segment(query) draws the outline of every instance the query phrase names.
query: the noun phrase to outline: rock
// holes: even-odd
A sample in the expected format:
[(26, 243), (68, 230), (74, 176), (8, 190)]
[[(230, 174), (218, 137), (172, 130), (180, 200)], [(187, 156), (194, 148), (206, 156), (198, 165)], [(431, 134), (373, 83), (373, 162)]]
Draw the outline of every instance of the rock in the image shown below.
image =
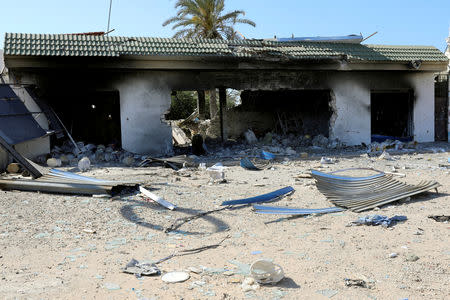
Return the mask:
[(133, 156), (129, 156), (125, 157), (122, 161), (122, 163), (126, 165), (127, 166), (131, 167), (134, 164), (135, 160)]
[(47, 161), (47, 165), (52, 168), (59, 167), (62, 165), (62, 161), (60, 159), (54, 158), (49, 158)]
[(70, 160), (67, 156), (63, 154), (64, 155), (61, 155), (59, 159), (60, 159), (62, 164), (65, 165), (69, 163), (70, 161)]
[(287, 147), (285, 151), (286, 155), (295, 155), (296, 153), (296, 151), (290, 147)]
[(418, 256), (414, 254), (411, 254), (406, 257), (406, 261), (410, 262), (414, 262), (420, 259), (419, 258)]
[(378, 158), (380, 160), (394, 160), (388, 152), (384, 151), (383, 152)]
[(395, 253), (390, 253), (389, 256), (389, 258), (395, 258), (399, 255), (398, 254), (394, 252)]
[(300, 158), (304, 159), (308, 158), (308, 153), (306, 152), (301, 152), (300, 154)]
[(78, 167), (80, 171), (85, 172), (90, 169), (91, 165), (91, 163), (88, 157), (84, 157), (78, 161)]
[(254, 291), (260, 288), (258, 282), (257, 284), (254, 278), (250, 277), (246, 277), (242, 283), (241, 287), (244, 293), (245, 292)]
[(262, 142), (263, 142), (264, 145), (270, 145), (272, 144), (273, 136), (271, 132), (268, 132), (264, 137)]
[(245, 133), (244, 131), (244, 136), (246, 140), (247, 143), (251, 145), (254, 144), (256, 144), (258, 141), (255, 134), (254, 133), (251, 129), (248, 129)]
[(320, 134), (316, 136), (312, 139), (312, 145), (317, 147), (321, 147), (324, 148), (328, 146), (329, 140), (324, 136)]
[(322, 157), (320, 163), (323, 164), (333, 164), (334, 162), (332, 158), (324, 157)]
[(19, 173), (19, 172), (21, 168), (20, 164), (16, 163), (10, 163), (7, 167), (7, 172), (10, 173)]

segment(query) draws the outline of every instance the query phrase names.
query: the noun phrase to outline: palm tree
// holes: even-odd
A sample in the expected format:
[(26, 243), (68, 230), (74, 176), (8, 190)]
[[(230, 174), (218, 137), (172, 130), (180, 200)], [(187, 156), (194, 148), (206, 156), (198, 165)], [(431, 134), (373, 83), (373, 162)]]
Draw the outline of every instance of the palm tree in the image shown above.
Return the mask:
[[(197, 38), (220, 39), (225, 39), (230, 40), (239, 38), (236, 31), (233, 26), (237, 24), (247, 24), (255, 27), (256, 25), (253, 21), (240, 17), (245, 16), (245, 12), (241, 10), (235, 10), (224, 14), (225, 0), (178, 0), (175, 5), (177, 12), (177, 16), (170, 18), (163, 23), (163, 27), (173, 23), (172, 30), (179, 30), (174, 34), (173, 38)], [(215, 89), (210, 92), (210, 114), (212, 119), (217, 114), (216, 94)]]

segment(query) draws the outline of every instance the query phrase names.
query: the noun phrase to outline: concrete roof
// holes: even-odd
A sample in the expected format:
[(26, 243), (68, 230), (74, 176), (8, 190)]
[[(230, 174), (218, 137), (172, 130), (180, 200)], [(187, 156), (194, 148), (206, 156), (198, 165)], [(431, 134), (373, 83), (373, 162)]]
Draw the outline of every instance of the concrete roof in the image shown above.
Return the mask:
[(186, 39), (135, 37), (100, 36), (88, 35), (60, 34), (38, 34), (6, 33), (4, 46), (5, 56), (56, 57), (114, 57), (131, 56), (162, 57), (172, 56), (183, 57), (203, 57), (260, 60), (277, 59), (292, 61), (320, 60), (346, 57), (347, 61), (376, 63), (383, 62), (408, 62), (412, 60), (440, 63), (448, 61), (447, 57), (439, 50), (432, 46), (398, 46), (319, 42), (283, 42), (271, 40), (238, 40), (232, 41), (204, 39)]

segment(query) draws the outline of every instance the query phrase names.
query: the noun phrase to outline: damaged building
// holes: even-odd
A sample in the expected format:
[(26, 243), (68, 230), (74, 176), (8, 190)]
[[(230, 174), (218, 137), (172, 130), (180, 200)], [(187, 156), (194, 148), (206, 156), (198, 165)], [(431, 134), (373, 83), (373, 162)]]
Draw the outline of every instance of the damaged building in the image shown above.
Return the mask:
[[(313, 136), (320, 134), (348, 145), (368, 144), (378, 137), (387, 136), (420, 142), (435, 141), (435, 73), (446, 70), (449, 61), (442, 52), (432, 46), (393, 46), (360, 44), (360, 39), (329, 41), (300, 41), (293, 39), (248, 40), (228, 41), (222, 40), (127, 37), (81, 34), (31, 34), (7, 33), (5, 37), (4, 56), (11, 83), (23, 86), (33, 86), (35, 94), (53, 108), (76, 140), (97, 143), (114, 143), (131, 152), (140, 154), (163, 155), (172, 153), (172, 129), (164, 117), (169, 108), (173, 91), (219, 90), (220, 126), (216, 136), (235, 137), (250, 128), (256, 133), (262, 135), (282, 125), (284, 133)], [(241, 105), (226, 111), (224, 95), (227, 88), (241, 91)]]

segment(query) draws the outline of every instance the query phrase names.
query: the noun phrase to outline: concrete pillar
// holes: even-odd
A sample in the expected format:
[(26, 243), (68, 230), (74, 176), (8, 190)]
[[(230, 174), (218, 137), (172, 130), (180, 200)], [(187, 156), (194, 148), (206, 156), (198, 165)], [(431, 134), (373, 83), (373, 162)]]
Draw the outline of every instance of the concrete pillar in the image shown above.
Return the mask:
[(335, 99), (332, 99), (335, 110), (334, 114), (331, 119), (335, 122), (330, 123), (330, 137), (338, 139), (348, 145), (358, 145), (363, 142), (367, 144), (371, 143), (371, 122), (370, 99), (370, 89), (365, 85), (345, 76), (341, 76), (332, 80), (332, 92)]
[(169, 155), (173, 153), (171, 127), (164, 120), (164, 115), (168, 110), (170, 106), (170, 97), (171, 91), (164, 80), (164, 76), (157, 74), (137, 74), (133, 75), (129, 75), (121, 80), (117, 85), (120, 95), (121, 128), (122, 144), (122, 148), (133, 153), (153, 155)]
[(434, 131), (435, 127), (435, 99), (434, 78), (434, 74), (429, 72), (421, 72), (419, 73), (415, 73), (410, 76), (410, 83), (414, 90), (415, 97), (414, 102), (414, 111), (413, 115), (414, 131), (414, 140), (418, 142), (430, 142), (434, 141), (435, 135)]
[(226, 108), (226, 90), (224, 87), (220, 87), (222, 88), (219, 88), (219, 114), (220, 124), (221, 136), (222, 142), (226, 139), (224, 131), (224, 119)]
[(201, 90), (198, 90), (197, 93), (198, 97), (197, 102), (197, 107), (199, 114), (199, 119), (201, 120), (205, 120), (205, 91)]

